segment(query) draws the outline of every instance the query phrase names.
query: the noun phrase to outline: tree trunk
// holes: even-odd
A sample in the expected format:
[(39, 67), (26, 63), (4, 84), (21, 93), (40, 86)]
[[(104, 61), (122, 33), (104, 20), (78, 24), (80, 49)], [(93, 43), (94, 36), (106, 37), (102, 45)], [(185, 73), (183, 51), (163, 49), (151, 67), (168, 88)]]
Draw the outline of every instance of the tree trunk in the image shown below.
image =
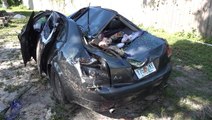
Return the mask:
[(2, 7), (4, 8), (8, 8), (9, 6), (7, 0), (1, 0), (2, 2)]

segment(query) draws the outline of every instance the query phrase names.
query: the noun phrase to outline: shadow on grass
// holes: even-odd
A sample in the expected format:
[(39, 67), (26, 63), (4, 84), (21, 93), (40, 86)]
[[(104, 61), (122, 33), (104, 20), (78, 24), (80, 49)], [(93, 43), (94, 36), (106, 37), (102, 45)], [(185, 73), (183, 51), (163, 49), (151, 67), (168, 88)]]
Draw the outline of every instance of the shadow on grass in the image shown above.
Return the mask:
[(205, 38), (203, 38), (205, 43), (207, 43), (212, 44), (212, 35), (211, 37)]
[(189, 66), (195, 69), (203, 71), (205, 75), (206, 74), (208, 78), (208, 79), (212, 79), (212, 72), (211, 74), (212, 68), (212, 57), (211, 50), (212, 52), (212, 47), (189, 41), (190, 40), (178, 40), (173, 46), (174, 52), (173, 59), (177, 64), (181, 64)]
[(155, 117), (155, 116), (160, 118), (163, 117), (168, 118), (166, 117), (171, 117), (171, 119), (208, 119), (208, 120), (212, 118), (212, 92), (211, 94), (212, 89), (211, 85), (212, 83), (211, 78), (212, 80), (212, 72), (211, 74), (212, 68), (212, 55), (210, 51), (212, 51), (212, 47), (205, 46), (201, 44), (192, 42), (188, 40), (179, 40), (172, 46), (173, 48), (173, 71), (169, 81), (169, 86), (164, 93), (162, 97), (161, 102), (157, 103), (157, 102), (153, 103), (147, 110), (143, 111), (141, 115), (148, 116), (151, 118), (151, 116)]

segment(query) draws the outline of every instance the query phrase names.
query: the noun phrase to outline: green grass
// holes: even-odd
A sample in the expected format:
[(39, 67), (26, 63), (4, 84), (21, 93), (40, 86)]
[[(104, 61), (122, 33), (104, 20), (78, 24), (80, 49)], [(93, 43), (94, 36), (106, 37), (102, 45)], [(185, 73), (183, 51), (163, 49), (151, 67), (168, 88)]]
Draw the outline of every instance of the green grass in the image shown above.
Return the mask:
[[(205, 42), (208, 39), (203, 39), (197, 36), (191, 34), (183, 33), (179, 33), (171, 34), (167, 33), (162, 30), (158, 30), (153, 28), (143, 28), (146, 30), (155, 35), (166, 39), (172, 48), (173, 50), (173, 54), (172, 58), (173, 68), (174, 68), (170, 77), (169, 86), (164, 93), (163, 103), (168, 102), (169, 104), (168, 106), (161, 104), (156, 104), (146, 111), (145, 115), (152, 119), (152, 116), (156, 115), (157, 117), (161, 117), (165, 114), (172, 117), (174, 119), (211, 119), (212, 99), (211, 95), (212, 87), (210, 87), (212, 83), (212, 55), (211, 50), (212, 52), (212, 47), (198, 43), (197, 41)], [(180, 68), (176, 69), (179, 65), (183, 68), (189, 68), (186, 72)], [(195, 106), (204, 106), (200, 109), (196, 109)], [(167, 109), (171, 106), (173, 110)], [(152, 108), (154, 112), (150, 112)], [(184, 101), (191, 101), (187, 102)]]
[(188, 66), (192, 67), (192, 68), (200, 70), (206, 74), (209, 80), (212, 80), (212, 55), (211, 50), (212, 52), (212, 47), (210, 46), (204, 45), (196, 41), (206, 41), (208, 40), (193, 35), (193, 37), (188, 37), (188, 35), (184, 34), (174, 33), (176, 34), (169, 34), (163, 31), (164, 30), (159, 30), (152, 28), (147, 28), (144, 30), (146, 30), (155, 35), (166, 39), (173, 49), (173, 57), (172, 57), (175, 64), (187, 65)]
[(8, 9), (0, 8), (0, 10), (4, 10), (8, 12), (12, 12), (16, 14), (21, 14), (29, 17), (31, 14), (32, 10), (28, 10), (27, 8), (22, 5), (18, 5), (20, 6), (10, 6)]
[(162, 29), (156, 29), (153, 27), (144, 27), (143, 25), (139, 25), (139, 27), (144, 29), (150, 32), (163, 37), (170, 38), (185, 39), (197, 42), (200, 42), (212, 44), (212, 36), (210, 37), (205, 38), (200, 36), (199, 33), (197, 33), (194, 29), (193, 32), (186, 32), (184, 31), (178, 32), (171, 34), (167, 33)]
[(25, 6), (21, 5), (17, 6), (11, 6), (8, 8), (7, 9), (0, 7), (0, 10), (13, 11), (13, 12), (16, 11), (29, 11)]
[(16, 6), (18, 7), (11, 7), (8, 9), (6, 9), (0, 8), (0, 10), (6, 10), (8, 12), (13, 12), (17, 14), (21, 14), (26, 16), (28, 18), (22, 19), (11, 19), (9, 22), (8, 26), (4, 27), (5, 28), (1, 27), (0, 28), (0, 40), (1, 38), (0, 44), (3, 44), (5, 42), (9, 42), (13, 40), (16, 40), (17, 39), (17, 35), (20, 31), (22, 27), (26, 24), (30, 15), (32, 11), (30, 10), (24, 9), (23, 10), (21, 6)]

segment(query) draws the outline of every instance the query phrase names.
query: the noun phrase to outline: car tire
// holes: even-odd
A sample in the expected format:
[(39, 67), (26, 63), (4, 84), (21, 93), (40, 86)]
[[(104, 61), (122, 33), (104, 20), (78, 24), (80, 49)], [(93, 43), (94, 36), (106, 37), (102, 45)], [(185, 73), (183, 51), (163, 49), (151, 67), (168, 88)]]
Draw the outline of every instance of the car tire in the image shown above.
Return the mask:
[(53, 91), (53, 95), (56, 100), (56, 102), (62, 104), (66, 104), (67, 102), (64, 92), (63, 84), (62, 83), (58, 74), (54, 68), (51, 68), (50, 75), (50, 83), (52, 87)]

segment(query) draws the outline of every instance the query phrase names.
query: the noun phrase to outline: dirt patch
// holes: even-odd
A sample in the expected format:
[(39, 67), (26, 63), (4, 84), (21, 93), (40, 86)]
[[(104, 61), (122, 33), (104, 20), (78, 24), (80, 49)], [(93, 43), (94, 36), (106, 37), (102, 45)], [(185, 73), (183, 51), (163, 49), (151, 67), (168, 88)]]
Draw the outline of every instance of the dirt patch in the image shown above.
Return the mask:
[[(1, 41), (5, 41), (0, 43), (0, 49), (0, 80), (1, 84), (0, 93), (0, 100), (5, 106), (9, 106), (9, 105), (26, 87), (31, 86), (32, 86), (30, 90), (26, 92), (20, 100), (22, 105), (22, 107), (20, 111), (20, 119), (26, 119), (24, 120), (35, 119), (46, 119), (46, 113), (50, 110), (53, 105), (54, 107), (54, 100), (51, 99), (51, 90), (48, 86), (48, 84), (41, 84), (46, 80), (40, 77), (37, 70), (36, 65), (34, 61), (32, 61), (25, 67), (23, 63), (20, 51), (20, 47), (17, 38), (10, 41), (8, 40), (8, 36), (3, 36), (5, 37), (1, 37)], [(17, 32), (13, 31), (9, 33), (13, 35), (15, 34), (17, 37)], [(11, 114), (9, 110), (7, 114)]]

